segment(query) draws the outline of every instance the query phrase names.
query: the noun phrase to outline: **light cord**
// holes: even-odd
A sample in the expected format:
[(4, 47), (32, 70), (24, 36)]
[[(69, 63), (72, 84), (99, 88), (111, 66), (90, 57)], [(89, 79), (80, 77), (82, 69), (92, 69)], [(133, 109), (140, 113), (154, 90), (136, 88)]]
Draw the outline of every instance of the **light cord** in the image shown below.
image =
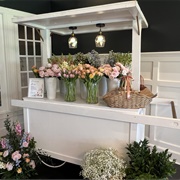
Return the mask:
[(46, 163), (41, 159), (37, 153), (36, 154), (37, 156), (42, 163), (48, 167), (53, 168), (58, 168), (63, 166), (66, 162), (63, 162), (62, 164), (55, 166), (50, 165)]

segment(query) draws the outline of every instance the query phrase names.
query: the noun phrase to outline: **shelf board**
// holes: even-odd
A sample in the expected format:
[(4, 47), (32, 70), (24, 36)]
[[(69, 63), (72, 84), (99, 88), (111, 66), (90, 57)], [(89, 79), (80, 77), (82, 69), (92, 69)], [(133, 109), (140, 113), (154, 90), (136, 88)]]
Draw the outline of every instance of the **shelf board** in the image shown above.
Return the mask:
[(13, 22), (19, 24), (37, 28), (42, 29), (47, 29), (53, 32), (63, 35), (67, 35), (71, 34), (71, 30), (69, 30), (69, 26), (77, 26), (77, 30), (75, 30), (75, 34), (80, 34), (92, 32), (97, 32), (100, 30), (96, 26), (97, 23), (105, 23), (105, 27), (101, 28), (103, 32), (108, 31), (116, 31), (121, 30), (132, 29), (132, 21), (138, 18), (142, 23), (142, 28), (147, 28), (148, 24), (137, 2), (138, 1), (125, 1), (127, 2), (122, 2), (102, 5), (89, 7), (70, 10), (42, 14), (25, 17), (19, 17), (13, 18)]

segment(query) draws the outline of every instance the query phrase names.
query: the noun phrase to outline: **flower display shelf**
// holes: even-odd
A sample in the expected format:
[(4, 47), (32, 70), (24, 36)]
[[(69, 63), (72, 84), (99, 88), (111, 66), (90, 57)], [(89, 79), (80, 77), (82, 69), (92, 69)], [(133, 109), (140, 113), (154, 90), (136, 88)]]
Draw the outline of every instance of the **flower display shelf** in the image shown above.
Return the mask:
[(144, 109), (129, 109), (111, 108), (107, 107), (102, 99), (100, 99), (98, 104), (88, 104), (78, 96), (76, 102), (65, 102), (63, 96), (53, 100), (45, 99), (47, 98), (42, 99), (24, 98), (24, 100), (12, 100), (12, 106), (23, 107), (25, 130), (33, 135), (37, 142), (37, 148), (41, 148), (53, 157), (65, 161), (76, 164), (81, 164), (83, 156), (89, 150), (99, 147), (111, 147), (116, 149), (125, 156), (125, 148), (126, 144), (135, 140), (138, 141), (144, 138), (144, 124), (152, 125), (156, 124), (157, 126), (170, 127), (180, 129), (180, 126), (177, 126), (178, 120), (170, 121), (171, 118), (164, 118), (148, 116), (144, 116)]

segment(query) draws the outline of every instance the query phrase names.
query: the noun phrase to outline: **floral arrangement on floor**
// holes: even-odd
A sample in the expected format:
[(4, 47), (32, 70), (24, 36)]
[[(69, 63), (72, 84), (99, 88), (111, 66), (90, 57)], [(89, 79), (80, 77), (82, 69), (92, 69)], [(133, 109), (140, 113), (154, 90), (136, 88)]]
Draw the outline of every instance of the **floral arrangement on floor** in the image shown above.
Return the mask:
[(0, 175), (2, 175), (1, 179), (2, 178), (7, 179), (28, 179), (33, 176), (37, 174), (36, 170), (36, 166), (39, 161), (37, 158), (36, 152), (35, 148), (36, 142), (33, 137), (30, 137), (30, 135), (22, 130), (20, 123), (18, 122), (11, 124), (9, 120), (8, 119), (4, 122), (7, 133), (4, 137), (1, 138), (0, 143)]
[(106, 149), (100, 148), (92, 150), (91, 151), (86, 153), (83, 160), (81, 167), (82, 167), (82, 171), (80, 173), (83, 177), (88, 179), (91, 180), (120, 180), (124, 178), (126, 176), (125, 171), (126, 167), (126, 163), (122, 158), (118, 157), (117, 152), (117, 151), (111, 148)]

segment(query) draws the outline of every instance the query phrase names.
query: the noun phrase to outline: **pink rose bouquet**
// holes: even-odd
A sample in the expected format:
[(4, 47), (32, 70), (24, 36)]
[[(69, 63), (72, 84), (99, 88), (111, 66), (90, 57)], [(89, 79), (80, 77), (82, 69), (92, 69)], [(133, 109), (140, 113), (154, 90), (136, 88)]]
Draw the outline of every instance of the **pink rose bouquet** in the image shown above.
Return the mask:
[(38, 71), (39, 72), (39, 76), (43, 78), (46, 77), (59, 77), (61, 73), (61, 70), (58, 64), (55, 64), (47, 63), (46, 66), (41, 66)]
[(112, 79), (116, 78), (120, 78), (120, 77), (128, 75), (129, 72), (130, 74), (130, 70), (121, 64), (122, 63), (116, 62), (118, 63), (115, 63), (113, 67), (109, 64), (106, 64), (102, 65), (102, 67), (104, 70), (104, 75), (109, 78)]

